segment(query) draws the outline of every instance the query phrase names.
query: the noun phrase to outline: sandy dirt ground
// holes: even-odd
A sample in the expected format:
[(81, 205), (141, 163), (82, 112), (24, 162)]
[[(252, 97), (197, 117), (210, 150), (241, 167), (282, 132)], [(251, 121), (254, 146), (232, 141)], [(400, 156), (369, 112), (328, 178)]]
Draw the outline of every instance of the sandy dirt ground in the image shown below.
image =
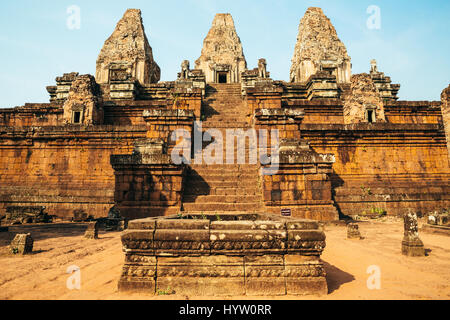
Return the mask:
[[(450, 236), (420, 233), (429, 255), (420, 259), (401, 256), (402, 224), (399, 220), (389, 222), (366, 222), (359, 224), (364, 240), (346, 240), (346, 226), (326, 226), (327, 246), (322, 257), (326, 267), (329, 292), (328, 296), (318, 297), (311, 296), (305, 297), (222, 297), (218, 300), (244, 300), (255, 299), (259, 300), (324, 299), (355, 299), (359, 300), (374, 299), (394, 299), (398, 300), (435, 299), (446, 300), (450, 299)], [(34, 254), (26, 256), (13, 256), (9, 254), (8, 245), (17, 230), (7, 233), (0, 233), (0, 300), (12, 299), (16, 300), (29, 299), (71, 300), (76, 299), (86, 300), (109, 299), (211, 300), (211, 297), (161, 296), (134, 294), (125, 294), (117, 292), (117, 283), (120, 276), (124, 257), (121, 248), (120, 233), (100, 233), (100, 240), (87, 240), (83, 238), (83, 228), (77, 229), (47, 230), (31, 230), (35, 240)], [(81, 273), (81, 290), (68, 290), (66, 284), (68, 277), (67, 268), (73, 265), (79, 266)], [(373, 265), (378, 266), (381, 272), (381, 290), (370, 290), (367, 285), (367, 281), (370, 276), (367, 272), (368, 267)]]

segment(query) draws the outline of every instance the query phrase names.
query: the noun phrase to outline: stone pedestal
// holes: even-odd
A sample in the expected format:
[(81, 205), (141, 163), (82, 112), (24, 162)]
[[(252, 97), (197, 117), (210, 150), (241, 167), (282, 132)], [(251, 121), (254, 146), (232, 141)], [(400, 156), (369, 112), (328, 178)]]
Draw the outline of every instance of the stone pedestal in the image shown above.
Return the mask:
[(347, 225), (347, 238), (350, 239), (358, 239), (358, 240), (362, 238), (359, 229), (359, 225), (355, 223), (351, 223)]
[[(273, 169), (277, 165), (272, 165), (273, 175), (263, 175), (263, 187), (265, 208), (268, 212), (279, 215), (282, 209), (290, 209), (293, 217), (311, 219), (323, 221), (332, 221), (339, 220), (339, 216), (332, 197), (332, 191), (330, 177), (334, 160), (334, 156), (329, 154), (319, 154), (310, 149), (309, 144), (294, 140), (286, 140), (281, 142), (279, 158), (278, 170)], [(265, 168), (269, 166), (262, 166)]]
[(87, 239), (94, 239), (94, 240), (98, 239), (98, 222), (90, 222), (88, 226), (86, 232), (84, 236)]
[(404, 237), (402, 243), (402, 254), (407, 256), (416, 257), (420, 257), (425, 256), (425, 251), (423, 243), (419, 237), (418, 229), (418, 225), (417, 214), (410, 212), (404, 216)]
[(216, 218), (197, 215), (193, 215), (131, 221), (128, 230), (123, 233), (122, 241), (126, 256), (125, 264), (119, 284), (119, 291), (141, 291), (153, 293), (170, 288), (176, 295), (213, 296), (225, 296), (248, 295), (256, 296), (273, 295), (323, 295), (328, 293), (325, 271), (320, 257), (325, 247), (325, 234), (320, 230), (317, 222), (309, 220), (289, 220), (267, 215), (248, 215), (249, 220), (229, 221), (230, 215), (217, 214)]
[(180, 211), (183, 188), (183, 180), (185, 172), (185, 166), (173, 164), (171, 158), (166, 152), (166, 146), (161, 140), (155, 139), (136, 140), (134, 153), (131, 155), (115, 155), (111, 156), (111, 163), (115, 172), (115, 202), (118, 209), (120, 210), (122, 217), (128, 220), (165, 215), (175, 214)]
[(34, 242), (31, 236), (31, 234), (17, 234), (10, 244), (10, 247), (11, 253), (16, 254), (24, 255), (32, 253), (33, 249), (33, 246)]

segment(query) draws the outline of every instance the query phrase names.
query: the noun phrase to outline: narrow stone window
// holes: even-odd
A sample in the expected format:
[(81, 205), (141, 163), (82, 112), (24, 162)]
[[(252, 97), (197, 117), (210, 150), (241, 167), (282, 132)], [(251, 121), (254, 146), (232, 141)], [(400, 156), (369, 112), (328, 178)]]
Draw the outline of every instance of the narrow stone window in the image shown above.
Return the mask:
[(376, 121), (376, 114), (375, 110), (371, 109), (368, 109), (366, 112), (366, 118), (369, 124), (370, 123), (375, 123)]
[(73, 123), (76, 124), (80, 124), (81, 122), (81, 112), (77, 111), (73, 112)]

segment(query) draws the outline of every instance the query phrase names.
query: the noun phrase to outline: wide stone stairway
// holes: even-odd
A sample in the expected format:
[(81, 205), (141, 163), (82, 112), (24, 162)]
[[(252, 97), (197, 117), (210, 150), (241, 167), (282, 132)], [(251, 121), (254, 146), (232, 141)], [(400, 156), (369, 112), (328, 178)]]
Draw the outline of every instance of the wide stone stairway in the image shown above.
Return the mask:
[[(202, 130), (204, 132), (210, 129), (216, 129), (221, 131), (224, 139), (223, 164), (216, 164), (210, 165), (193, 163), (189, 171), (184, 189), (183, 206), (186, 212), (195, 213), (227, 212), (231, 213), (252, 212), (261, 212), (263, 202), (259, 178), (258, 165), (249, 163), (248, 149), (249, 145), (247, 140), (246, 145), (245, 164), (237, 164), (237, 140), (234, 144), (234, 164), (226, 164), (226, 129), (241, 129), (245, 131), (251, 128), (246, 121), (246, 112), (242, 97), (240, 84), (212, 84), (207, 87), (206, 96), (203, 104), (202, 117), (203, 115)], [(209, 144), (204, 143), (203, 149)], [(238, 150), (242, 153), (245, 150)]]

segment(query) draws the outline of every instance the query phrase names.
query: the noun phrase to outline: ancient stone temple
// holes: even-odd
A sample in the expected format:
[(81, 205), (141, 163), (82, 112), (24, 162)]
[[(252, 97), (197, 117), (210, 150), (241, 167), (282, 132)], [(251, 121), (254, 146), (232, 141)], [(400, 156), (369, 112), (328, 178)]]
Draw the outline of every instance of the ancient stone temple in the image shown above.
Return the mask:
[(204, 41), (201, 57), (196, 62), (196, 69), (202, 70), (206, 78), (206, 83), (239, 83), (241, 79), (241, 73), (247, 70), (247, 63), (243, 52), (243, 48), (239, 37), (237, 34), (232, 16), (229, 14), (217, 14), (214, 19), (212, 26), (207, 36)]
[[(382, 72), (382, 65), (367, 57), (368, 73), (352, 75), (350, 57), (331, 22), (319, 8), (309, 8), (301, 21), (289, 81), (271, 79), (269, 62), (263, 58), (254, 62), (256, 68), (248, 69), (240, 40), (230, 14), (218, 14), (204, 42), (201, 56), (192, 68), (189, 60), (182, 61), (179, 75), (173, 75), (174, 81), (160, 82), (160, 69), (154, 59), (139, 10), (128, 10), (104, 45), (98, 59), (95, 77), (74, 72), (57, 77), (55, 85), (47, 87), (50, 97), (49, 103), (29, 103), (19, 107), (0, 110), (0, 216), (5, 215), (7, 207), (45, 207), (48, 214), (68, 218), (81, 211), (96, 218), (105, 218), (113, 206), (120, 216), (132, 220), (166, 216), (199, 217), (232, 216), (235, 220), (241, 214), (257, 214), (261, 217), (290, 216), (294, 219), (337, 220), (341, 216), (359, 215), (363, 212), (382, 210), (391, 215), (401, 215), (406, 208), (422, 214), (450, 207), (449, 128), (449, 88), (444, 91), (440, 101), (398, 101), (399, 86)], [(211, 233), (213, 220), (208, 218)], [(288, 234), (283, 241), (290, 242)], [(277, 268), (287, 268), (277, 263)]]

